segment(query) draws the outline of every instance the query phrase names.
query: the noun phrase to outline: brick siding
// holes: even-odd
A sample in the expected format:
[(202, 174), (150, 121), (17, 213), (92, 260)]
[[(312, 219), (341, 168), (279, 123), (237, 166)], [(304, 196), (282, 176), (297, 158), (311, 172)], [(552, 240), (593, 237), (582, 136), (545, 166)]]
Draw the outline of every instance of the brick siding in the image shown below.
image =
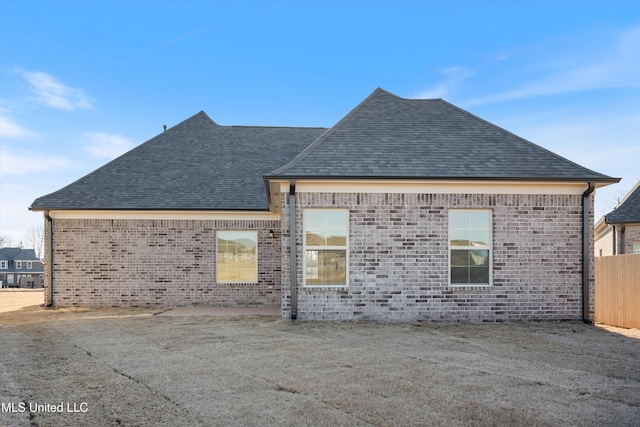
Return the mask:
[[(298, 320), (363, 320), (409, 322), (423, 321), (438, 322), (467, 322), (582, 319), (582, 259), (581, 195), (499, 195), (300, 193), (296, 195), (298, 302)], [(349, 285), (343, 288), (311, 288), (303, 286), (303, 263), (302, 209), (311, 207), (346, 208), (350, 209), (350, 228)], [(448, 208), (485, 208), (493, 210), (493, 286), (471, 287), (452, 287), (448, 285)], [(290, 241), (288, 196), (282, 196), (282, 319), (290, 318), (291, 308), (289, 255)], [(593, 285), (590, 285), (590, 312), (593, 313)], [(593, 284), (593, 268), (591, 263), (590, 276)]]
[[(102, 306), (157, 307), (202, 305), (236, 307), (261, 306), (280, 306), (280, 242), (277, 235), (273, 238), (269, 237), (269, 230), (279, 230), (279, 221), (240, 220), (236, 221), (194, 220), (100, 220), (54, 219), (53, 232), (54, 249), (53, 254), (54, 279), (53, 304), (58, 307), (73, 306)], [(258, 284), (217, 284), (215, 278), (216, 248), (216, 230), (256, 230), (258, 234)], [(45, 271), (47, 285), (49, 273)]]
[[(640, 242), (640, 225), (626, 225), (625, 230), (625, 236), (624, 238), (625, 244), (624, 250), (617, 253), (632, 254), (633, 252), (633, 242)], [(620, 230), (620, 226), (616, 227), (618, 234), (618, 240), (617, 238), (618, 245), (620, 245), (621, 239)]]

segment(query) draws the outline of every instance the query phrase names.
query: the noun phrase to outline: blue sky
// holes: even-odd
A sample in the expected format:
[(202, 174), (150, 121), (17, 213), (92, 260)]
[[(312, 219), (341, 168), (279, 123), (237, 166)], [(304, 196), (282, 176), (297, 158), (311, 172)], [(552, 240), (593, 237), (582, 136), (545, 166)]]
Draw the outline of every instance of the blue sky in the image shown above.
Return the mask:
[(405, 98), (442, 98), (582, 165), (624, 180), (597, 192), (596, 219), (610, 211), (640, 178), (640, 2), (636, 1), (339, 1), (90, 1), (0, 0), (0, 234), (18, 243), (30, 227), (42, 224), (42, 214), (27, 211), (33, 199), (65, 186), (135, 146), (202, 110), (220, 125), (332, 126), (378, 86)]

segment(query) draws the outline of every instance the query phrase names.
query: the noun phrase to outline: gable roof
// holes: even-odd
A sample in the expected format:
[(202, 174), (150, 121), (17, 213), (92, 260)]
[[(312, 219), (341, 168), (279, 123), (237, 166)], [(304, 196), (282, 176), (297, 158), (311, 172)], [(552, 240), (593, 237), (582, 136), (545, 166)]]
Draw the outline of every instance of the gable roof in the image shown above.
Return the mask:
[(617, 182), (618, 180), (585, 168), (492, 124), (440, 99), (404, 99), (379, 88), (339, 122), (286, 165), (271, 172), (264, 178), (312, 178), (335, 179), (343, 178), (426, 179), (471, 179), (568, 180)]
[(625, 197), (614, 210), (605, 216), (605, 222), (609, 224), (617, 224), (640, 223), (640, 180), (635, 186)]
[(267, 210), (268, 206), (262, 176), (277, 167), (288, 162), (324, 132), (326, 128), (219, 126), (202, 111), (169, 129), (82, 178), (58, 191), (34, 200), (30, 210), (67, 209), (96, 210), (100, 209), (113, 210)]
[(0, 248), (0, 260), (5, 260), (9, 261), (13, 260), (22, 261), (40, 261), (39, 257), (36, 257), (34, 249), (24, 249), (17, 247), (6, 247), (4, 248)]

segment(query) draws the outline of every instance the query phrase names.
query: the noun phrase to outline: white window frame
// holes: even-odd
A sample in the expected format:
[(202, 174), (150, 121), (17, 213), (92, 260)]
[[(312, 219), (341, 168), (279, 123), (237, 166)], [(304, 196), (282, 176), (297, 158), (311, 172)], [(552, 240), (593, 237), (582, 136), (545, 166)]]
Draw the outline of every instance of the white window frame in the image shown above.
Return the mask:
[[(254, 230), (218, 230), (215, 237), (216, 241), (215, 262), (215, 268), (216, 284), (258, 284), (258, 272), (259, 240), (258, 231)], [(221, 232), (224, 236), (224, 233), (250, 233), (254, 235), (256, 244), (255, 249), (255, 281), (229, 281), (227, 280), (221, 281), (219, 277), (218, 242)]]
[(27, 269), (33, 269), (33, 262), (31, 261), (27, 261)]
[(16, 270), (22, 269), (22, 261), (15, 261), (15, 266)]
[(632, 244), (632, 253), (635, 254), (639, 254), (640, 252), (640, 241), (634, 241)]
[[(456, 208), (454, 209), (449, 209), (448, 220), (448, 238), (447, 242), (448, 250), (448, 283), (450, 287), (483, 287), (492, 286), (493, 280), (493, 209), (463, 208)], [(451, 234), (452, 230), (451, 225), (451, 213), (460, 211), (471, 212), (489, 212), (489, 245), (473, 246), (455, 246), (451, 245)], [(488, 283), (452, 283), (451, 273), (452, 263), (451, 256), (452, 250), (488, 250), (488, 266), (489, 272)]]
[[(303, 225), (302, 229), (303, 237), (303, 286), (310, 288), (347, 288), (349, 285), (349, 275), (350, 253), (349, 249), (350, 243), (349, 239), (350, 229), (350, 213), (349, 209), (341, 208), (305, 208), (303, 211)], [(306, 224), (306, 212), (310, 212), (315, 211), (334, 212), (338, 211), (345, 212), (347, 217), (346, 230), (346, 237), (345, 246), (311, 246), (307, 249), (307, 240), (306, 233), (307, 229)], [(345, 250), (345, 284), (307, 284), (307, 250), (314, 250), (320, 251), (325, 250)]]
[(8, 269), (8, 261), (4, 260), (0, 261), (0, 269)]

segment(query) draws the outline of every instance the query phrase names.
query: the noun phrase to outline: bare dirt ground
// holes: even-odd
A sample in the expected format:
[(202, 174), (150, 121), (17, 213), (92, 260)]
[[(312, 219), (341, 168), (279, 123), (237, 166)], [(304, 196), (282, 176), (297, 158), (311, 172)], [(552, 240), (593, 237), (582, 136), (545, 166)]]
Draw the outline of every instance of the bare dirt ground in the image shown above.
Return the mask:
[(17, 310), (26, 307), (36, 305), (42, 305), (44, 302), (44, 289), (7, 289), (0, 289), (0, 313)]
[(272, 316), (161, 316), (158, 312), (139, 310), (48, 309), (32, 307), (0, 314), (0, 426), (144, 426), (263, 426), (267, 425), (366, 426), (424, 425), (441, 426), (527, 425), (536, 426), (637, 426), (640, 422), (640, 339), (580, 323), (541, 323), (466, 325), (390, 325), (355, 323), (289, 323)]

